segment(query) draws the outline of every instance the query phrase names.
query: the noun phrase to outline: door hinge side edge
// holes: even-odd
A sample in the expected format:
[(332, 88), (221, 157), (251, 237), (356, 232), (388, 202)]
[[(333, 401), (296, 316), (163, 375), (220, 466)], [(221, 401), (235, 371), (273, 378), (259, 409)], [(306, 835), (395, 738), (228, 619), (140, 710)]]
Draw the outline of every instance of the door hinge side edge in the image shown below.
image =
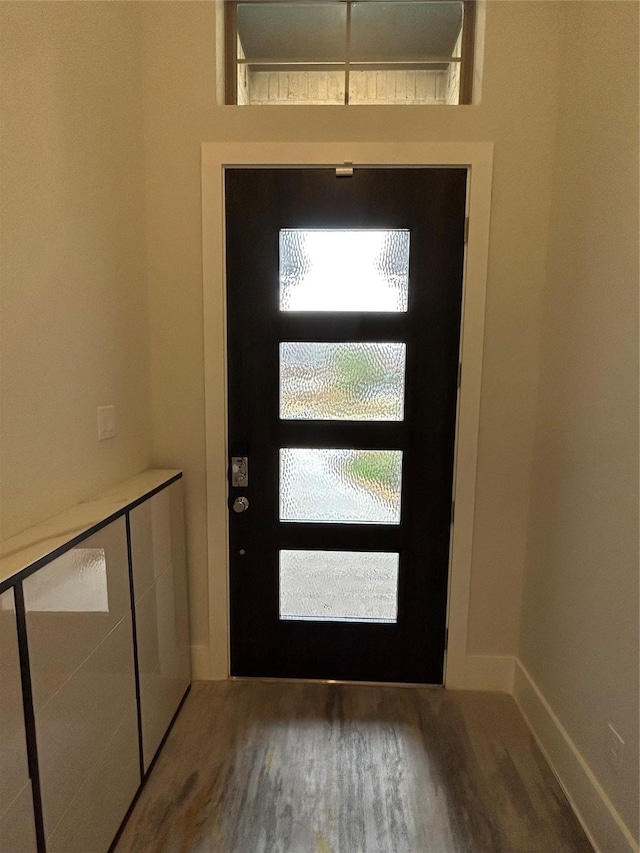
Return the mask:
[(447, 626), (445, 629), (445, 635), (444, 648), (446, 652), (448, 650), (449, 638), (449, 629)]
[(464, 232), (464, 243), (466, 244), (468, 243), (469, 229), (469, 217), (467, 216), (465, 217)]
[(452, 526), (454, 522), (455, 510), (455, 500), (452, 500), (451, 505), (451, 524)]

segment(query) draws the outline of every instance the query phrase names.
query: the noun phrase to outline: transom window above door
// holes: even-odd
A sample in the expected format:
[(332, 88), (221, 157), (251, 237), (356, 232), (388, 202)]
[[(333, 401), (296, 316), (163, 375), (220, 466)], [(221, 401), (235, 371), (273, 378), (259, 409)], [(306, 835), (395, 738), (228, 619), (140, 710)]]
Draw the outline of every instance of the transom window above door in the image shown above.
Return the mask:
[(475, 7), (475, 0), (303, 0), (299, 2), (260, 0), (233, 2), (225, 2), (226, 22), (226, 103), (242, 105), (455, 104), (471, 104)]

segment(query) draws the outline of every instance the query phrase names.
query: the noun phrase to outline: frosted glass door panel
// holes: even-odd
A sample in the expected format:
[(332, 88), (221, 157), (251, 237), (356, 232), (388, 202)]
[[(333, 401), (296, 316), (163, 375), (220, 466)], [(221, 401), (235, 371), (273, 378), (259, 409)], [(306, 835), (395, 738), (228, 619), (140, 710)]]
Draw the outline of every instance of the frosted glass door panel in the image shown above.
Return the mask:
[(395, 622), (397, 618), (397, 588), (399, 555), (395, 553), (362, 552), (282, 550), (280, 554), (280, 619), (287, 619), (376, 622)]
[(335, 343), (288, 342), (280, 344), (280, 417), (286, 419), (384, 421), (402, 421), (404, 414), (404, 388), (406, 345), (399, 343)]
[(280, 521), (355, 523), (400, 524), (402, 451), (287, 448), (280, 451)]
[(408, 307), (409, 254), (410, 234), (409, 230), (325, 230), (281, 229), (280, 234), (280, 254), (279, 267), (280, 289), (280, 310), (286, 311), (387, 312), (406, 312)]

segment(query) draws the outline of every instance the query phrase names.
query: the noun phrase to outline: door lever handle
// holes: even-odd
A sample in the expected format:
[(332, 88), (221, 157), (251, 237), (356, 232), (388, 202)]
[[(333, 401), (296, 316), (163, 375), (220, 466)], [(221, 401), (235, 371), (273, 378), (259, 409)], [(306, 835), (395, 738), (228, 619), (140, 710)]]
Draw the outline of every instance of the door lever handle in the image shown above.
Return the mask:
[(245, 512), (249, 507), (249, 502), (247, 498), (243, 496), (236, 498), (233, 503), (232, 507), (235, 513), (240, 513)]

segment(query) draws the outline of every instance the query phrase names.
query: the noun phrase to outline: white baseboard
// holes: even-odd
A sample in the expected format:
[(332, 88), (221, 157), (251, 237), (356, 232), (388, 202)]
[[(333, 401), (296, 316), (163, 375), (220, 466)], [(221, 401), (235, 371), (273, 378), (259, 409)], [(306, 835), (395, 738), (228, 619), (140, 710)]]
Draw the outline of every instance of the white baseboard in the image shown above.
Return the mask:
[(513, 695), (527, 723), (566, 794), (571, 805), (597, 853), (638, 853), (638, 845), (588, 765), (544, 696), (520, 660), (515, 659)]
[(446, 689), (467, 690), (476, 690), (512, 693), (513, 689), (514, 665), (514, 658), (510, 656), (476, 655), (465, 655), (457, 659), (450, 659), (447, 663), (445, 675), (445, 685)]
[[(487, 691), (513, 693), (514, 658), (509, 656), (467, 655), (459, 661), (450, 661), (447, 665), (445, 679), (445, 687), (449, 689), (482, 690)], [(213, 656), (210, 647), (206, 644), (192, 644), (190, 648), (192, 673), (193, 680), (225, 680), (228, 676), (226, 661), (221, 659), (220, 655)]]

